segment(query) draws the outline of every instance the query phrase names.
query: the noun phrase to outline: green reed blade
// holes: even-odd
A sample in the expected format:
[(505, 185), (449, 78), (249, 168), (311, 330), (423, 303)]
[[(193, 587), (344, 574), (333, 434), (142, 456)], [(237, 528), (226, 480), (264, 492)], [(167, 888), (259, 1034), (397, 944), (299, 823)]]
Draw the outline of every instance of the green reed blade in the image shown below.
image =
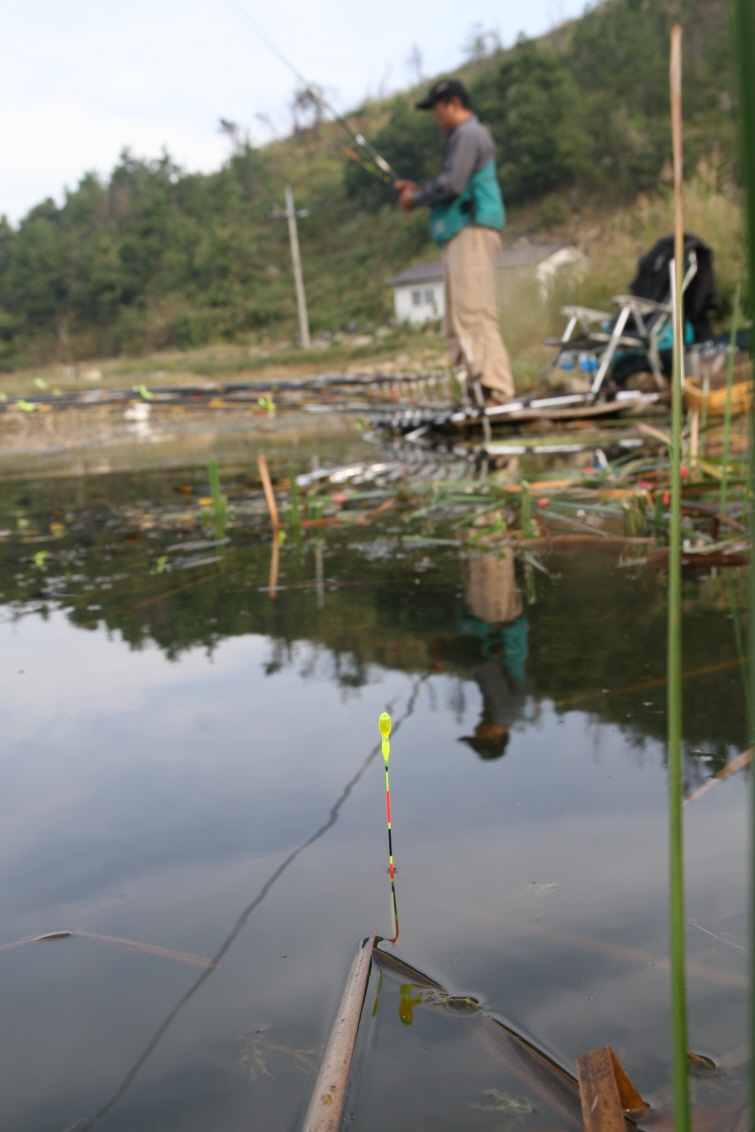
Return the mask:
[[(734, 42), (739, 84), (741, 177), (744, 186), (748, 235), (749, 297), (751, 304), (755, 283), (755, 69), (752, 64), (755, 53), (755, 8), (750, 0), (734, 0)], [(750, 865), (750, 951), (751, 961), (750, 982), (751, 988), (755, 987), (755, 848), (755, 774), (751, 774)], [(751, 565), (749, 573), (749, 642), (751, 656), (755, 647), (755, 619), (751, 613), (755, 608), (755, 572)], [(751, 408), (750, 415), (749, 492), (753, 490), (753, 474), (755, 470), (755, 430)], [(755, 1041), (755, 994), (750, 990), (750, 1037), (751, 1049)], [(750, 1056), (750, 1102), (755, 1101), (755, 1058)], [(755, 535), (755, 508), (748, 506), (751, 546)], [(749, 722), (750, 744), (755, 740), (755, 721), (751, 715)], [(755, 704), (755, 688), (751, 682), (750, 702)], [(750, 679), (755, 681), (755, 662), (750, 666)]]
[(736, 290), (730, 337), (729, 351), (727, 371), (727, 380), (724, 425), (722, 471), (719, 511), (723, 514), (726, 509), (727, 497), (731, 418), (734, 362), (736, 350), (736, 340), (740, 314), (740, 285), (738, 284)]
[(748, 658), (744, 652), (744, 644), (741, 630), (739, 608), (736, 596), (731, 567), (726, 572), (726, 579), (728, 588), (736, 651), (740, 662), (742, 676), (744, 684), (744, 694), (748, 720), (752, 713), (752, 705), (750, 701), (750, 682)]
[(213, 506), (213, 515), (216, 538), (221, 540), (225, 534), (226, 506), (226, 498), (222, 495), (219, 471), (217, 460), (213, 459), (208, 463), (208, 475)]
[(295, 471), (293, 465), (289, 465), (289, 479), (290, 483), (289, 492), (289, 507), (288, 516), (289, 524), (292, 529), (299, 528), (301, 520)]
[[(676, 1132), (688, 1132), (690, 1127), (687, 1052), (687, 1020), (685, 966), (685, 929), (682, 806), (682, 692), (681, 669), (681, 457), (682, 405), (682, 315), (678, 309), (675, 335), (672, 396), (672, 435), (670, 483), (669, 560), (668, 587), (667, 728), (669, 796), (671, 997), (675, 1112)], [(677, 308), (681, 307), (681, 270), (677, 270)]]
[(685, 939), (682, 792), (683, 772), (682, 755), (681, 522), (682, 402), (683, 394), (684, 315), (683, 310), (684, 241), (682, 182), (681, 27), (676, 24), (671, 31), (670, 82), (674, 177), (675, 248), (672, 283), (674, 325), (673, 330), (672, 419), (670, 461), (670, 524), (669, 535), (667, 689), (668, 765), (671, 1006), (672, 1054), (674, 1098), (674, 1124), (676, 1132), (690, 1132), (691, 1124), (688, 1065)]
[(529, 491), (529, 485), (527, 481), (522, 481), (521, 486), (521, 526), (522, 538), (528, 538), (533, 537), (532, 521), (531, 516), (531, 499)]

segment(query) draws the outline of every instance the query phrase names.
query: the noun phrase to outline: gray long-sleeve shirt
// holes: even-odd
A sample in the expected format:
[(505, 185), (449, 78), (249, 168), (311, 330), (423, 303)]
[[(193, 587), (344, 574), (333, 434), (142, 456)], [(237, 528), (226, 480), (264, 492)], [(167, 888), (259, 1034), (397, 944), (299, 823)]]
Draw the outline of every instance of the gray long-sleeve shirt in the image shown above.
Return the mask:
[(489, 660), (477, 666), (474, 670), (474, 677), (482, 693), (483, 699), (483, 718), (488, 722), (504, 726), (509, 728), (524, 714), (525, 700), (524, 686), (504, 672), (495, 661)]
[(412, 194), (414, 206), (431, 206), (452, 200), (462, 192), (471, 177), (488, 163), (495, 155), (495, 143), (488, 129), (481, 124), (474, 114), (454, 128), (447, 136), (441, 169), (437, 178)]

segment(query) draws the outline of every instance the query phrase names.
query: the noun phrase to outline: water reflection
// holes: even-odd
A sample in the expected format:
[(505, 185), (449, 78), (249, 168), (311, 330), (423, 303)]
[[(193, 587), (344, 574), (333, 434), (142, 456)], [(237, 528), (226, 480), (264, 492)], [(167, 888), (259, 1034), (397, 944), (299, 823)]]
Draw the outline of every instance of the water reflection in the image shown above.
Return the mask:
[(473, 668), (473, 676), (482, 693), (483, 711), (473, 736), (465, 736), (460, 740), (466, 743), (484, 759), (493, 759), (503, 756), (509, 740), (510, 729), (525, 713), (525, 668), (528, 655), (529, 622), (523, 610), (523, 599), (516, 583), (513, 551), (507, 550), (498, 555), (470, 555), (461, 562), (466, 602), (457, 625), (459, 634), (470, 636), (480, 642), (483, 660)]
[[(113, 1095), (91, 1119), (80, 1120), (63, 1132), (85, 1132), (114, 1107), (127, 1090), (176, 1018), (218, 966), (244, 928), (252, 913), (262, 902), (276, 883), (300, 854), (320, 839), (337, 822), (340, 810), (383, 746), (379, 741), (368, 755), (356, 773), (347, 783), (331, 808), (327, 821), (313, 834), (293, 850), (275, 870), (252, 901), (240, 914), (231, 931), (211, 960), (203, 962), (205, 969), (193, 984), (174, 1006), (152, 1036), (146, 1046)], [(415, 683), (403, 714), (393, 723), (393, 733), (397, 732), (401, 725), (413, 714), (423, 677)], [(394, 888), (392, 910), (395, 915), (395, 892)], [(398, 936), (398, 921), (395, 917), (396, 939)], [(386, 710), (393, 709), (393, 703), (386, 705)]]
[[(509, 690), (491, 690), (484, 725), (504, 728), (515, 714), (528, 655), (537, 659), (528, 676), (528, 693), (535, 702), (547, 697), (569, 709), (586, 696), (590, 712), (659, 739), (665, 734), (664, 696), (652, 694), (653, 680), (664, 680), (663, 629), (665, 590), (661, 577), (635, 569), (616, 570), (615, 559), (599, 553), (540, 588), (537, 605), (520, 611), (526, 573), (508, 556), (474, 555), (459, 562), (452, 551), (439, 547), (411, 552), (401, 544), (401, 524), (390, 518), (359, 534), (335, 529), (301, 533), (283, 545), (268, 542), (265, 503), (244, 504), (239, 484), (224, 484), (234, 518), (229, 526), (225, 512), (224, 571), (185, 525), (196, 520), (176, 506), (188, 476), (122, 477), (85, 483), (47, 482), (7, 485), (0, 497), (11, 515), (23, 510), (22, 537), (0, 541), (0, 596), (11, 616), (62, 608), (84, 630), (103, 625), (137, 648), (153, 640), (172, 660), (198, 645), (212, 651), (223, 639), (255, 630), (269, 635), (286, 652), (295, 641), (309, 641), (330, 651), (344, 687), (363, 687), (373, 662), (410, 671), (444, 664), (468, 678), (475, 667), (495, 659)], [(738, 617), (746, 604), (743, 577), (721, 577), (686, 581), (685, 666), (694, 671), (720, 669), (714, 692), (731, 706), (714, 737), (704, 701), (690, 687), (684, 709), (690, 750), (701, 749), (721, 768), (729, 743), (741, 749), (744, 738), (744, 686), (736, 688), (725, 665), (741, 666), (737, 648)], [(264, 599), (294, 589), (301, 594), (283, 605)], [(325, 609), (326, 593), (338, 586), (339, 597), (332, 609)], [(218, 534), (211, 521), (206, 546), (216, 548)], [(243, 506), (257, 508), (255, 522), (243, 518)], [(509, 712), (495, 705), (503, 696), (514, 703)], [(615, 703), (595, 695), (603, 689), (613, 694)], [(211, 489), (199, 483), (196, 496)]]
[[(271, 579), (271, 543), (264, 513), (241, 522), (231, 483), (224, 563), (200, 563), (219, 532), (185, 527), (175, 480), (152, 482), (87, 485), (80, 502), (64, 483), (27, 485), (26, 533), (0, 541), (0, 580), (4, 618), (0, 702), (5, 740), (0, 886), (5, 910), (2, 944), (61, 927), (220, 962), (200, 975), (135, 950), (64, 941), (2, 951), (0, 988), (11, 1025), (0, 1043), (0, 1123), (27, 1132), (62, 1128), (83, 1112), (103, 1128), (235, 1132), (254, 1121), (275, 1132), (294, 1129), (308, 1097), (309, 1074), (336, 1010), (355, 939), (387, 925), (383, 792), (374, 722), (387, 701), (408, 704), (391, 765), (402, 903), (401, 949), (459, 1000), (476, 998), (570, 1065), (585, 1050), (612, 1043), (643, 1093), (668, 1084), (665, 853), (664, 586), (655, 574), (605, 558), (561, 557), (528, 606), (524, 570), (514, 559), (409, 543), (395, 511), (366, 529), (319, 529), (278, 545), (277, 579)], [(403, 974), (397, 986), (384, 986), (355, 1076), (350, 1117), (360, 1126), (495, 1128), (516, 1117), (522, 1130), (558, 1126), (532, 1091), (484, 1058), (442, 1002), (421, 997), (417, 977)], [(696, 1052), (733, 1067), (745, 1032), (745, 766), (687, 808), (691, 1033)], [(745, 701), (731, 610), (744, 608), (743, 577), (685, 579), (685, 736), (690, 790), (707, 780), (745, 746)], [(731, 1081), (723, 1076), (716, 1085), (731, 1105)]]

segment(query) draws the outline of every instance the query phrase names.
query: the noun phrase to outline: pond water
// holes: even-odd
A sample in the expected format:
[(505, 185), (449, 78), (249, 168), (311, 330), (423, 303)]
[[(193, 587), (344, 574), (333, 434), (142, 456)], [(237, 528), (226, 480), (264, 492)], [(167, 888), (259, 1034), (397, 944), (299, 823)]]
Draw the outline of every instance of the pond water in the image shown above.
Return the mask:
[[(578, 1054), (610, 1043), (642, 1094), (668, 1098), (669, 1052), (665, 731), (665, 578), (650, 568), (621, 564), (611, 551), (545, 557), (532, 583), (513, 560), (405, 538), (400, 511), (387, 512), (368, 525), (314, 528), (282, 545), (276, 589), (270, 591), (271, 544), (263, 510), (242, 468), (223, 474), (239, 512), (219, 546), (186, 507), (209, 490), (202, 469), (113, 476), (5, 481), (2, 491), (0, 566), (3, 749), (0, 815), (1, 945), (63, 930), (80, 934), (0, 949), (0, 1126), (20, 1132), (89, 1128), (231, 1132), (252, 1127), (293, 1132), (301, 1119), (355, 949), (369, 932), (391, 936), (383, 773), (376, 719), (386, 707), (395, 719), (390, 768), (400, 939), (380, 945), (438, 981), (451, 996), (472, 997), (571, 1071)], [(554, 1129), (562, 1127), (557, 1115), (476, 1042), (465, 1013), (373, 968), (345, 1118), (356, 1129)], [(740, 772), (685, 808), (690, 1048), (727, 1068), (692, 1078), (696, 1105), (729, 1105), (739, 1097), (746, 1027), (746, 777)], [(684, 581), (685, 773), (690, 794), (746, 746), (744, 695), (736, 632), (744, 615), (744, 577), (720, 573)]]

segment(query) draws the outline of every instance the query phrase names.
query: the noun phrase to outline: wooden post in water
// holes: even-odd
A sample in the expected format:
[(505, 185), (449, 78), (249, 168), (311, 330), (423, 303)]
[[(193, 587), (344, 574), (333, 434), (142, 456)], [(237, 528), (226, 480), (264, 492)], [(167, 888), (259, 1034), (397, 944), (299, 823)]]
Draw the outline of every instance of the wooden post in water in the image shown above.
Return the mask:
[(670, 529), (668, 571), (668, 740), (669, 868), (672, 1061), (674, 1093), (674, 1120), (676, 1132), (690, 1132), (690, 1109), (687, 1056), (687, 1032), (682, 797), (681, 548), (681, 443), (684, 339), (683, 298), (684, 258), (682, 111), (682, 28), (677, 24), (671, 30), (670, 85), (674, 186), (674, 258), (671, 281), (674, 317), (672, 389), (672, 440), (670, 456)]
[(280, 533), (276, 527), (273, 532), (270, 563), (269, 577), (268, 594), (271, 599), (275, 599), (277, 595), (280, 559)]
[(258, 467), (265, 497), (269, 512), (274, 532), (278, 531), (280, 524), (275, 497), (265, 455), (261, 453), (258, 456)]
[(302, 1132), (338, 1132), (354, 1048), (370, 970), (376, 933), (373, 933), (362, 945), (352, 964), (335, 1021), (332, 1028), (302, 1127)]
[(611, 1047), (601, 1047), (577, 1058), (576, 1062), (585, 1132), (626, 1132), (627, 1126), (624, 1115), (626, 1111), (640, 1113), (649, 1108), (632, 1083)]

